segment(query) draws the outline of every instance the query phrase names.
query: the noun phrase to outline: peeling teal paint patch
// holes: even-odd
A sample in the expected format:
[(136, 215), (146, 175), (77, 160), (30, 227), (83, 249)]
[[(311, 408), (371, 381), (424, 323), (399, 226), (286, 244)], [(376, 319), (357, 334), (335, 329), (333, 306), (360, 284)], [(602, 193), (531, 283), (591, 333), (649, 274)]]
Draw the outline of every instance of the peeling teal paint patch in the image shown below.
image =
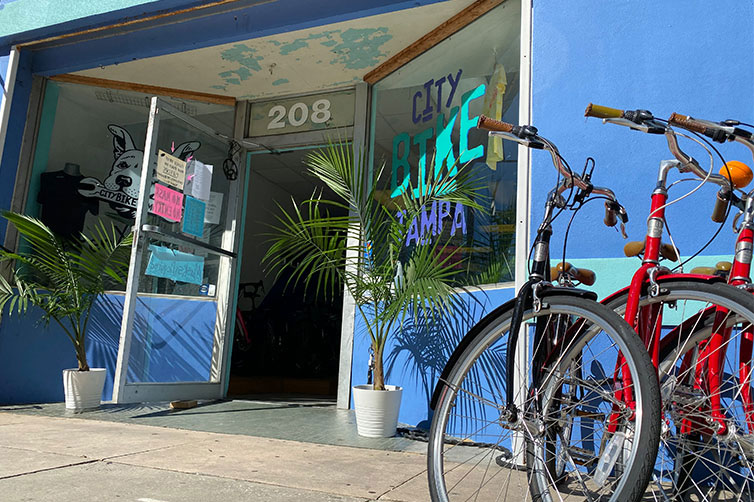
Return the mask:
[(221, 52), (221, 56), (224, 60), (239, 64), (238, 68), (219, 73), (218, 76), (223, 79), (226, 84), (240, 85), (240, 82), (247, 80), (252, 76), (253, 72), (258, 71), (262, 69), (259, 63), (264, 57), (256, 55), (256, 49), (249, 47), (244, 44), (235, 44), (234, 46)]
[(324, 42), (321, 42), (321, 45), (328, 47), (331, 47), (337, 45), (337, 41), (333, 40), (328, 40)]
[(331, 38), (340, 32), (340, 30), (332, 30), (319, 33), (313, 33), (303, 38), (298, 38), (290, 42), (282, 43), (275, 41), (270, 41), (275, 45), (280, 48), (279, 55), (287, 55), (295, 51), (309, 46), (309, 42), (317, 39), (326, 38), (325, 42), (321, 42), (322, 45), (329, 44), (330, 41), (337, 43)]
[(219, 90), (223, 90), (223, 91), (227, 90), (227, 87), (222, 85), (212, 85), (211, 88)]
[(240, 85), (240, 80), (236, 78), (232, 78), (228, 76), (233, 73), (231, 72), (224, 72), (219, 74), (220, 77), (224, 79), (227, 84)]
[(341, 63), (348, 69), (364, 69), (376, 65), (380, 62), (380, 58), (387, 55), (380, 50), (381, 46), (393, 38), (388, 32), (388, 28), (384, 27), (379, 28), (349, 29), (341, 34), (342, 42), (333, 47), (332, 51), (338, 56), (330, 61), (331, 64)]
[(303, 48), (308, 47), (308, 43), (303, 39), (297, 39), (292, 42), (284, 45), (280, 50), (280, 55), (286, 55), (299, 49)]
[(278, 79), (272, 82), (272, 85), (275, 86), (281, 85), (287, 83), (289, 83), (289, 80), (285, 78), (280, 78), (282, 79)]

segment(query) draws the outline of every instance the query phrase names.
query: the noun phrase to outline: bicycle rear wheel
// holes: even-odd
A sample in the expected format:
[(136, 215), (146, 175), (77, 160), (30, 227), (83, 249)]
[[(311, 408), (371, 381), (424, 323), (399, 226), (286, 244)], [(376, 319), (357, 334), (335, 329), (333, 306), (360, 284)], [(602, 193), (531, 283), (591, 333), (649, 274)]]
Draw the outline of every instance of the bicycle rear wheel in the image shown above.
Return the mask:
[[(614, 313), (595, 302), (577, 297), (556, 295), (546, 298), (546, 304), (539, 312), (527, 311), (517, 354), (515, 371), (521, 378), (521, 385), (515, 389), (520, 418), (512, 423), (505, 415), (506, 376), (505, 357), (513, 308), (498, 309), (479, 322), (469, 334), (471, 342), (454, 355), (455, 363), (444, 379), (431, 426), (428, 450), (429, 489), (434, 501), (481, 500), (590, 500), (632, 502), (640, 499), (650, 478), (657, 448), (659, 429), (659, 397), (657, 383), (649, 357), (635, 333)], [(617, 363), (623, 359), (634, 380), (630, 383), (614, 378)], [(546, 334), (538, 347), (533, 346), (536, 328)], [(624, 398), (629, 391), (633, 394), (635, 413)]]
[[(661, 283), (661, 293), (658, 297), (643, 296), (640, 301), (643, 312), (651, 312), (643, 325), (662, 331), (658, 373), (662, 398), (663, 424), (655, 474), (647, 494), (658, 500), (672, 500), (681, 502), (754, 501), (754, 418), (746, 392), (751, 392), (751, 383), (741, 379), (741, 365), (752, 367), (751, 352), (742, 358), (742, 349), (754, 323), (754, 295), (728, 285), (679, 280)], [(612, 300), (608, 305), (620, 313), (625, 312), (625, 295)], [(718, 350), (712, 351), (712, 333), (722, 334)], [(717, 365), (713, 364), (713, 352), (721, 359)], [(719, 374), (719, 384), (713, 381), (713, 374)]]

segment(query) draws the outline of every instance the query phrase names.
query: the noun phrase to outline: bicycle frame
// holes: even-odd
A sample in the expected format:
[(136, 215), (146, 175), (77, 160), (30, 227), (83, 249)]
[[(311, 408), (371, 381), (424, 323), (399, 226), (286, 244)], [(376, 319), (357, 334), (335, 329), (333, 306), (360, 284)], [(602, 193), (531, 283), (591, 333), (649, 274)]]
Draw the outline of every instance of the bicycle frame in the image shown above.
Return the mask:
[[(661, 295), (661, 282), (679, 278), (711, 282), (721, 281), (719, 277), (694, 274), (673, 273), (659, 265), (662, 233), (664, 228), (665, 208), (668, 200), (667, 187), (667, 173), (675, 167), (682, 172), (692, 171), (703, 179), (711, 177), (698, 166), (695, 160), (681, 151), (674, 133), (671, 128), (665, 128), (665, 134), (668, 145), (677, 160), (661, 161), (657, 185), (652, 194), (650, 214), (648, 219), (644, 254), (640, 268), (635, 272), (630, 283), (624, 318), (636, 330), (650, 354), (654, 366), (659, 369), (659, 359), (662, 335), (662, 313), (660, 305), (640, 307), (639, 301), (643, 292), (648, 290), (650, 295)], [(731, 328), (725, 328), (725, 320), (729, 312), (725, 308), (712, 306), (703, 314), (715, 316), (711, 335), (702, 345), (702, 350), (697, 359), (692, 361), (692, 353), (687, 354), (681, 364), (681, 372), (694, 367), (695, 387), (704, 390), (710, 397), (710, 414), (715, 423), (714, 432), (721, 435), (727, 434), (729, 429), (720, 398), (725, 358)], [(736, 251), (728, 282), (735, 287), (749, 283), (754, 233), (754, 202), (750, 196), (736, 243)], [(754, 334), (751, 329), (743, 332), (739, 370), (741, 392), (749, 430), (754, 432), (754, 393), (751, 386), (752, 372), (751, 358), (754, 347)], [(681, 433), (699, 432), (710, 433), (710, 426), (683, 420)], [(627, 405), (634, 407), (630, 394), (624, 398)], [(625, 291), (625, 289), (605, 299), (604, 303)], [(720, 184), (719, 175), (713, 175), (716, 182)]]

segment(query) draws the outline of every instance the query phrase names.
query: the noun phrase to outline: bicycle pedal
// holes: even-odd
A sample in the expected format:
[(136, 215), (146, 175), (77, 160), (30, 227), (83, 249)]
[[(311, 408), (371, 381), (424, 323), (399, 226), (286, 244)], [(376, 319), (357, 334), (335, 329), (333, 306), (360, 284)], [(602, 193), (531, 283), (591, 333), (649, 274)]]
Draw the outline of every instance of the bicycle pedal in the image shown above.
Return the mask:
[(599, 459), (595, 457), (595, 452), (578, 447), (574, 446), (568, 446), (567, 450), (570, 457), (575, 464), (587, 467), (589, 467), (596, 463)]
[(677, 405), (686, 406), (696, 406), (706, 402), (706, 396), (699, 390), (686, 385), (678, 385), (675, 390), (674, 397), (674, 401)]
[(595, 420), (600, 421), (604, 421), (606, 418), (604, 414), (586, 410), (582, 409), (575, 409), (574, 412), (575, 416), (582, 418), (586, 418)]

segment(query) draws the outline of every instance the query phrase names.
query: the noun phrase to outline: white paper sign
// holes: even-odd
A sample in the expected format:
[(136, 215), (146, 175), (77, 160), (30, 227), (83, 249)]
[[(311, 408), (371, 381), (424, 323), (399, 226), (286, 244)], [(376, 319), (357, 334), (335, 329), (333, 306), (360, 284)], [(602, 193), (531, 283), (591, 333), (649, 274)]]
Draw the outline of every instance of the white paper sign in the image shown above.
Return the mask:
[(206, 207), (204, 223), (215, 224), (219, 224), (221, 215), (223, 197), (223, 193), (219, 192), (210, 192), (209, 198)]
[(183, 190), (186, 173), (186, 162), (162, 150), (159, 150), (156, 172), (155, 176), (157, 181), (161, 181), (180, 190)]
[(213, 166), (205, 164), (197, 160), (192, 160), (187, 163), (186, 170), (186, 180), (184, 193), (206, 202), (209, 199), (213, 172)]

